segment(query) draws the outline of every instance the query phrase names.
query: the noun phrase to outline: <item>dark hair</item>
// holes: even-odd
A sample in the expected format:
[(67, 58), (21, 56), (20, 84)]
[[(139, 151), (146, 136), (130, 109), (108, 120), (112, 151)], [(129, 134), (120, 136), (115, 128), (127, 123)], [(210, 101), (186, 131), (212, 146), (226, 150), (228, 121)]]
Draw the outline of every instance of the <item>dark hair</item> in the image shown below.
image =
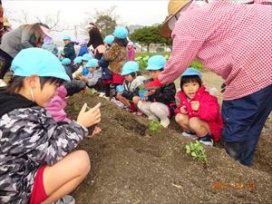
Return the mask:
[(193, 76), (185, 76), (181, 77), (180, 84), (180, 88), (183, 90), (182, 88), (184, 84), (191, 82), (196, 82), (200, 85), (198, 86), (201, 86), (202, 82), (199, 76), (195, 75), (191, 75)]
[(126, 47), (127, 47), (128, 42), (127, 38), (123, 39), (120, 39), (115, 37), (114, 41), (112, 42), (116, 42), (119, 46)]
[[(15, 94), (19, 92), (23, 87), (23, 82), (26, 77), (24, 76), (14, 76), (10, 81), (8, 87), (7, 85), (6, 91), (11, 94)], [(59, 86), (60, 85), (64, 84), (65, 81), (62, 79), (61, 79), (54, 77), (40, 77), (41, 88), (42, 90), (45, 84), (45, 83), (56, 84)]]
[(94, 24), (91, 23), (89, 23), (95, 27), (92, 27), (89, 31), (89, 43), (88, 41), (87, 46), (88, 48), (91, 44), (92, 45), (94, 49), (100, 45), (104, 44), (102, 35), (100, 31)]

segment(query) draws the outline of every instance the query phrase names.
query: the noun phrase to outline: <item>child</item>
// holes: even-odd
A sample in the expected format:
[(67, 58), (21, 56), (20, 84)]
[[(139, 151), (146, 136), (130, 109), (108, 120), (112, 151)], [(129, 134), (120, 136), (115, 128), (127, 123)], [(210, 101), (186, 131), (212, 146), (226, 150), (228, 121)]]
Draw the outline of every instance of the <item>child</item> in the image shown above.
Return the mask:
[(65, 58), (69, 58), (72, 62), (76, 56), (76, 55), (74, 47), (74, 42), (71, 41), (71, 37), (67, 35), (63, 36), (63, 41), (65, 45), (63, 51), (64, 52), (60, 54)]
[(138, 76), (137, 72), (139, 71), (139, 66), (137, 62), (133, 61), (128, 61), (130, 62), (126, 62), (122, 69), (121, 75), (125, 77), (125, 80), (123, 84), (124, 90), (120, 93), (117, 94), (117, 99), (123, 103), (127, 109), (128, 111), (133, 112), (137, 110), (136, 106), (132, 103), (133, 97), (138, 96), (139, 96), (139, 90), (140, 86), (143, 86), (143, 82), (146, 78), (142, 76)]
[(121, 74), (121, 70), (123, 66), (127, 60), (127, 48), (126, 50), (127, 44), (127, 39), (128, 33), (127, 29), (123, 27), (117, 26), (114, 31), (113, 36), (114, 34), (115, 38), (110, 48), (104, 52), (103, 56), (109, 63), (109, 68), (112, 74), (113, 78), (113, 82), (114, 86), (123, 84), (124, 78)]
[(133, 42), (129, 42), (127, 47), (128, 51), (128, 61), (134, 61), (135, 59), (135, 50)]
[(180, 105), (175, 110), (177, 114), (175, 118), (176, 122), (182, 127), (183, 131), (183, 136), (192, 137), (196, 135), (201, 143), (212, 146), (213, 144), (213, 140), (218, 141), (221, 136), (222, 127), (223, 125), (220, 113), (220, 107), (216, 97), (211, 95), (207, 92), (202, 84), (201, 77), (201, 73), (197, 70), (193, 68), (188, 68), (181, 76), (180, 86), (181, 90), (177, 94), (180, 101)]
[[(135, 97), (133, 100), (137, 105), (140, 111), (146, 115), (147, 115), (149, 120), (159, 119), (162, 126), (166, 128), (170, 123), (170, 119), (174, 114), (174, 110), (176, 107), (175, 98), (176, 90), (174, 82), (161, 87), (158, 89), (149, 90), (145, 95), (145, 99), (140, 99), (139, 97)], [(163, 69), (166, 63), (166, 59), (160, 55), (156, 55), (151, 57), (150, 57), (148, 61), (148, 65), (146, 69), (148, 71), (151, 78), (149, 81), (155, 80)]]
[[(112, 76), (111, 72), (108, 68), (109, 63), (103, 56), (98, 62), (98, 63), (102, 70), (102, 78), (101, 76), (103, 87), (104, 87), (103, 90), (105, 93), (106, 98), (107, 100), (109, 96), (110, 98), (110, 86), (112, 83)], [(114, 40), (114, 36), (113, 35), (109, 35), (104, 38), (104, 41), (106, 49), (107, 51), (111, 46), (111, 45)], [(104, 96), (102, 95), (101, 95), (102, 97)]]
[(72, 78), (73, 68), (72, 67), (71, 60), (68, 58), (64, 58), (61, 62), (65, 69), (66, 73), (70, 78), (71, 80)]
[(80, 39), (78, 43), (80, 47), (80, 49), (77, 56), (83, 56), (85, 54), (89, 54), (89, 51), (87, 47), (87, 42), (85, 40), (81, 39), (81, 41)]
[[(101, 69), (98, 64), (98, 60), (96, 59), (92, 59), (88, 61), (88, 62), (85, 66), (83, 70), (84, 73), (82, 73), (83, 75), (79, 77), (80, 79), (81, 80), (86, 82), (88, 87), (93, 88), (95, 88), (98, 92), (101, 86), (99, 79), (100, 81), (102, 74)], [(85, 72), (84, 69), (88, 69), (88, 73)]]
[(74, 72), (72, 74), (73, 79), (75, 79), (77, 75), (77, 73), (81, 73), (83, 69), (82, 64), (82, 57), (78, 56), (80, 57), (76, 57), (74, 60), (73, 68)]
[(0, 140), (0, 187), (1, 191), (0, 198), (0, 203), (53, 203), (76, 188), (83, 181), (90, 169), (90, 160), (87, 152), (80, 150), (74, 150), (82, 139), (88, 134), (87, 127), (97, 124), (101, 119), (99, 105), (86, 112), (87, 104), (84, 104), (78, 116), (77, 121), (72, 121), (69, 123), (57, 124), (44, 108), (57, 93), (57, 87), (69, 80), (69, 78), (57, 57), (48, 51), (38, 48), (29, 48), (21, 51), (14, 59), (11, 67), (14, 73), (14, 75), (7, 89), (6, 93), (0, 95), (0, 131), (1, 135)]

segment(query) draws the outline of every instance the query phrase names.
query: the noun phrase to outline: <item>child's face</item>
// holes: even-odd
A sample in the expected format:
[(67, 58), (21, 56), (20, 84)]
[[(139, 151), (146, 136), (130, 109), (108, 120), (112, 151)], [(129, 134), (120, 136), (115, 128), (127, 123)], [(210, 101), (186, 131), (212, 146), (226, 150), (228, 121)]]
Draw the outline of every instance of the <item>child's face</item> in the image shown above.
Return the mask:
[(83, 60), (82, 62), (83, 66), (87, 64), (88, 61)]
[(89, 72), (93, 73), (95, 71), (95, 67), (90, 67), (89, 70)]
[(190, 99), (192, 99), (195, 95), (195, 94), (199, 88), (200, 87), (198, 82), (191, 82), (190, 80), (190, 82), (183, 84), (182, 89), (186, 96)]
[(49, 104), (53, 97), (57, 95), (57, 89), (59, 85), (47, 82), (47, 83), (44, 84), (43, 89), (41, 89), (41, 85), (40, 83), (33, 89), (35, 101), (37, 104), (43, 107), (45, 107)]
[(129, 82), (131, 82), (135, 79), (131, 76), (133, 75), (127, 74), (129, 75), (125, 75), (125, 80)]
[(159, 70), (149, 70), (148, 72), (150, 77), (153, 79), (157, 79), (160, 72)]

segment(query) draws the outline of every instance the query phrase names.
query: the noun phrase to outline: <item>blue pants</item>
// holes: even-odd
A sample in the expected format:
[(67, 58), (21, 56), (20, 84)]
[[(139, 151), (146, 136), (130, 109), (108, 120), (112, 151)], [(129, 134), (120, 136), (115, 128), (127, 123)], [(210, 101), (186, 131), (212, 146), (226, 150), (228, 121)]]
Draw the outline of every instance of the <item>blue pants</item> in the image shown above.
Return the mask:
[(247, 96), (243, 97), (239, 99), (227, 101), (223, 101), (222, 108), (222, 114), (224, 125), (222, 133), (222, 137), (225, 147), (226, 152), (232, 157), (239, 161), (243, 164), (250, 167), (253, 163), (253, 157), (255, 150), (257, 144), (263, 127), (272, 109), (272, 85), (269, 86)]

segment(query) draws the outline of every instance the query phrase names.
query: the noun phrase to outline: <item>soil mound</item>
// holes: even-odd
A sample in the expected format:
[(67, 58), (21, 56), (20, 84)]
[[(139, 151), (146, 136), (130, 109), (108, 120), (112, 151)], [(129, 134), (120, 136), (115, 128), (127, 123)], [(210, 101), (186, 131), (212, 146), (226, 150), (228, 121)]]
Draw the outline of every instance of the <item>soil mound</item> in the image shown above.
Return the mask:
[(67, 112), (71, 118), (76, 118), (78, 112), (84, 101), (91, 107), (101, 101), (102, 121), (99, 126), (103, 130), (100, 134), (89, 139), (85, 139), (78, 148), (86, 150), (90, 156), (92, 164), (92, 169), (89, 175), (73, 194), (76, 199), (77, 203), (103, 203), (107, 204), (112, 203), (222, 203), (272, 203), (272, 170), (271, 135), (262, 135), (256, 156), (255, 167), (249, 168), (241, 165), (228, 156), (219, 144), (214, 147), (206, 147), (206, 152), (208, 156), (206, 170), (200, 161), (193, 160), (185, 151), (185, 145), (193, 141), (191, 139), (183, 138), (177, 125), (172, 121), (170, 127), (166, 129), (162, 127), (157, 131), (148, 130), (148, 121), (145, 117), (136, 116), (119, 108), (112, 103), (96, 96), (87, 96), (80, 93), (69, 98)]

